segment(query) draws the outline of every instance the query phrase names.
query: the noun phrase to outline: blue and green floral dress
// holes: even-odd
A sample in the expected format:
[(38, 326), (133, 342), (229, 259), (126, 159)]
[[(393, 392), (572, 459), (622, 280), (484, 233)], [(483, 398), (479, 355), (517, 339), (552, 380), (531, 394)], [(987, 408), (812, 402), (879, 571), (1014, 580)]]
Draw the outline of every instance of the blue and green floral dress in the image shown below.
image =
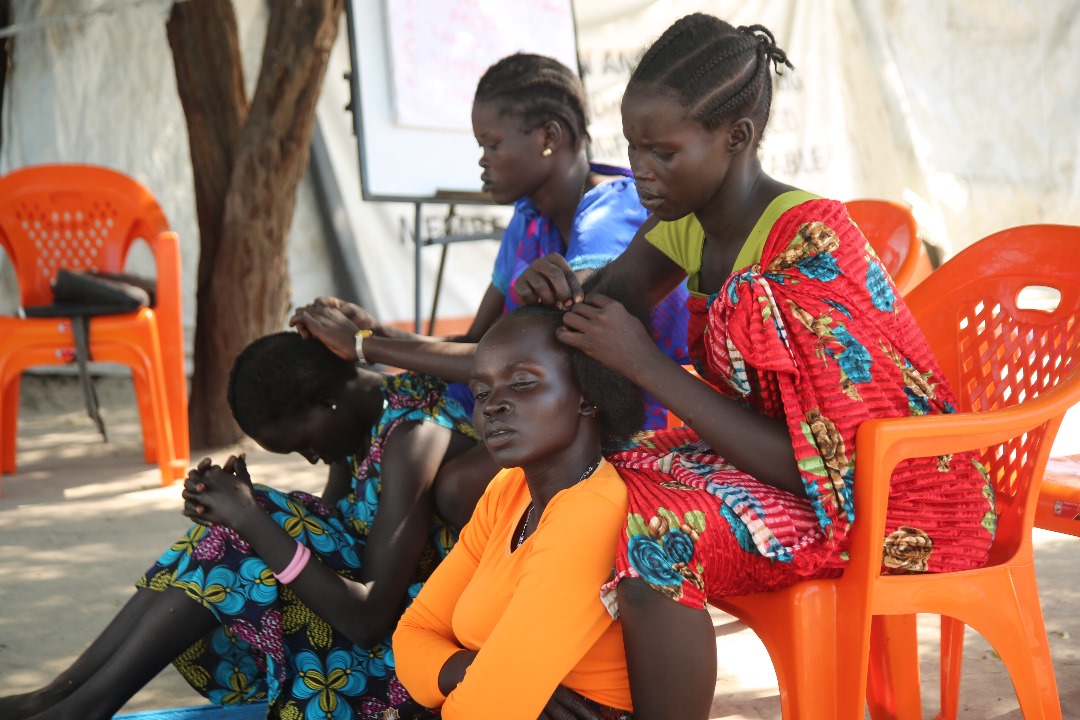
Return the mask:
[[(357, 646), (319, 617), (274, 577), (271, 570), (234, 531), (225, 527), (195, 525), (158, 559), (136, 585), (156, 590), (175, 585), (216, 614), (223, 624), (174, 660), (174, 665), (194, 688), (214, 703), (226, 705), (269, 699), (269, 716), (292, 720), (323, 718), (391, 718), (426, 717), (429, 712), (413, 701), (396, 678), (390, 628), (383, 642), (367, 648)], [(382, 446), (396, 427), (403, 422), (433, 422), (478, 440), (461, 405), (447, 398), (443, 381), (428, 376), (407, 373), (387, 377), (384, 386), (384, 413), (373, 430), (367, 455), (351, 458), (353, 481), (350, 493), (333, 507), (307, 492), (285, 493), (256, 484), (257, 501), (275, 521), (323, 562), (347, 579), (359, 580), (366, 540), (380, 503)], [(436, 518), (402, 610), (411, 602), (428, 576), (456, 541), (456, 533)]]

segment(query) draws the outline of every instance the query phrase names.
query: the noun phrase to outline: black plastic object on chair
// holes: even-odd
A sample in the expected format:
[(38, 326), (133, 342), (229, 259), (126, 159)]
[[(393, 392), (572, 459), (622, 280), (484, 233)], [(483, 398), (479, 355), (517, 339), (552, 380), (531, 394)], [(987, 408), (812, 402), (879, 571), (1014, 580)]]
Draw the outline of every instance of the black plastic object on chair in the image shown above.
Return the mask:
[(86, 364), (91, 360), (89, 348), (89, 330), (90, 318), (96, 315), (104, 315), (130, 313), (153, 305), (154, 282), (138, 276), (63, 270), (57, 272), (53, 290), (54, 302), (48, 305), (23, 308), (27, 317), (67, 317), (71, 319), (76, 361), (87, 413), (95, 423), (105, 442), (108, 438), (104, 422), (99, 412), (97, 394)]

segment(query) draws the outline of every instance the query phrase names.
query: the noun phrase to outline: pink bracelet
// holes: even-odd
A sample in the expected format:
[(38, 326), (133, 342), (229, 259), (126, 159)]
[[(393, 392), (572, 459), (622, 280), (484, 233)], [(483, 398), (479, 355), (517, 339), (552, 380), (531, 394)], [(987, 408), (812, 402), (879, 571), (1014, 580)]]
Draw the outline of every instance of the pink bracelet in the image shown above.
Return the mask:
[(311, 552), (306, 546), (298, 541), (296, 551), (292, 559), (286, 568), (282, 571), (273, 573), (279, 582), (286, 584), (292, 583), (305, 568), (310, 558)]

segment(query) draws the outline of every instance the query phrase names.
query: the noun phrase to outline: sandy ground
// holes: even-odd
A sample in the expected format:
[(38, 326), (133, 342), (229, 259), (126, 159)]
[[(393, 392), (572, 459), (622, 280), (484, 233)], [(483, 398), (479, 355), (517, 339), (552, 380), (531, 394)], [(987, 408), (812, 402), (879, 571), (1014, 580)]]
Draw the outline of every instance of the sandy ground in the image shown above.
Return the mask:
[[(132, 593), (132, 583), (186, 527), (176, 486), (162, 488), (156, 467), (144, 465), (131, 381), (118, 377), (99, 379), (98, 386), (111, 443), (103, 443), (82, 409), (80, 391), (72, 378), (30, 375), (24, 379), (18, 429), (18, 472), (0, 481), (0, 695), (29, 690), (46, 682), (70, 663), (101, 630)], [(1065, 718), (1080, 718), (1080, 571), (1076, 561), (1080, 539), (1036, 529), (1036, 557), (1042, 601)], [(765, 649), (750, 630), (727, 615), (715, 613), (719, 670), (712, 718), (780, 718), (776, 678)], [(969, 631), (966, 645), (961, 705), (961, 717), (1004, 720), (1022, 717), (1006, 671), (989, 644)], [(253, 446), (244, 446), (255, 480), (283, 488), (320, 491), (325, 473), (299, 458), (270, 455)], [(169, 667), (128, 703), (126, 711), (195, 705), (204, 702)], [(920, 617), (925, 711), (930, 718), (937, 709), (936, 618)], [(1080, 453), (1080, 422), (1064, 426), (1062, 452)], [(211, 455), (223, 459), (238, 448), (226, 448)]]

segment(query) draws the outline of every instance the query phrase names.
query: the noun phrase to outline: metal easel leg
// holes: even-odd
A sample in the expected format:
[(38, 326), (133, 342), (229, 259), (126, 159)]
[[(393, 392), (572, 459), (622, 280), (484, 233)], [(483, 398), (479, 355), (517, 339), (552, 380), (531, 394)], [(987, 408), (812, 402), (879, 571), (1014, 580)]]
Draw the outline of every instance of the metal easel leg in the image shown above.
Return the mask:
[[(430, 336), (434, 335), (434, 330), (437, 314), (437, 309), (439, 301), (444, 270), (446, 262), (449, 243), (443, 243), (439, 263), (429, 319), (427, 333)], [(444, 236), (451, 236), (452, 222), (455, 215), (456, 206), (451, 204), (444, 222)]]
[(83, 315), (71, 316), (72, 329), (75, 345), (75, 357), (87, 412), (97, 427), (103, 438), (104, 442), (109, 442), (104, 422), (99, 411), (98, 400), (93, 382), (88, 371), (87, 363), (90, 358), (89, 351), (89, 329), (90, 317)]
[(415, 201), (414, 206), (414, 319), (414, 332), (419, 335), (421, 331), (421, 252), (424, 242), (421, 236), (422, 209), (422, 203)]

